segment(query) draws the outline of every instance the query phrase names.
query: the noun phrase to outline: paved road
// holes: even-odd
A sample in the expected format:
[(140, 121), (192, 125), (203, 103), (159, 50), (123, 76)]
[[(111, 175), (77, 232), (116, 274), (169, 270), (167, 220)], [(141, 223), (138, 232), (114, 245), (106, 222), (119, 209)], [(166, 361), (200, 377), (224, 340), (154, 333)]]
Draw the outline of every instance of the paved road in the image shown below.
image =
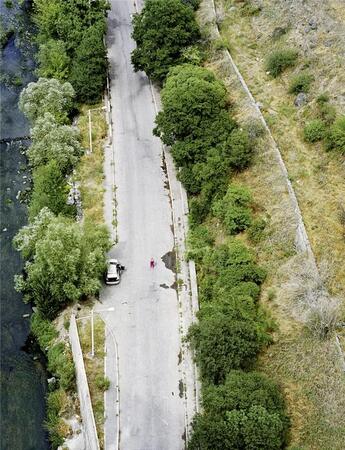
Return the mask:
[[(115, 305), (115, 312), (104, 314), (108, 329), (107, 338), (107, 372), (113, 380), (116, 375), (116, 361), (113, 337), (117, 339), (120, 377), (120, 448), (126, 450), (179, 450), (184, 448), (185, 417), (186, 409), (182, 388), (183, 371), (181, 357), (179, 304), (176, 290), (172, 286), (175, 281), (175, 273), (162, 261), (163, 256), (169, 267), (169, 256), (174, 247), (171, 206), (166, 175), (162, 167), (162, 151), (160, 141), (152, 135), (155, 112), (150, 86), (146, 74), (133, 72), (129, 57), (134, 45), (131, 36), (130, 14), (134, 12), (133, 1), (113, 0), (109, 20), (108, 50), (111, 67), (111, 96), (115, 157), (115, 172), (118, 230), (118, 244), (111, 253), (127, 267), (119, 286), (106, 286), (101, 297), (103, 309)], [(112, 390), (106, 398), (106, 410), (109, 414), (105, 424), (106, 450), (117, 449), (117, 427), (115, 418), (116, 398)], [(157, 262), (155, 269), (150, 269), (149, 262), (151, 255)]]

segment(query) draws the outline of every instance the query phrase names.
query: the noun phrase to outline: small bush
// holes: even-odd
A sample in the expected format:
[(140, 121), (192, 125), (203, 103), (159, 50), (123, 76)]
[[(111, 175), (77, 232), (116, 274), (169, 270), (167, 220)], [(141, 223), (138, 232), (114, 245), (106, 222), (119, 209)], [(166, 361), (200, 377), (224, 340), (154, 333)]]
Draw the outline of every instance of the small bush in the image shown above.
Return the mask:
[(108, 378), (101, 375), (97, 376), (95, 381), (96, 385), (100, 390), (107, 391), (110, 387), (110, 381)]
[(329, 95), (326, 93), (322, 93), (324, 94), (320, 94), (317, 98), (316, 101), (319, 106), (320, 106), (328, 102), (329, 102)]
[(318, 115), (318, 116), (325, 124), (330, 125), (335, 121), (336, 115), (336, 108), (332, 105), (325, 102), (323, 103), (318, 103), (319, 108)]
[(326, 136), (326, 150), (333, 150), (338, 152), (343, 155), (345, 155), (345, 115), (338, 118), (332, 126), (329, 132)]
[(325, 137), (326, 131), (326, 127), (324, 123), (320, 120), (316, 119), (306, 125), (304, 129), (304, 137), (307, 142), (316, 142), (323, 139)]
[(252, 217), (249, 206), (252, 200), (249, 190), (245, 186), (230, 185), (226, 194), (222, 199), (215, 202), (212, 209), (215, 216), (223, 220), (227, 228), (228, 234), (236, 234), (246, 229), (251, 223)]
[(290, 83), (289, 89), (289, 93), (293, 94), (297, 94), (301, 92), (305, 93), (309, 91), (310, 87), (311, 84), (314, 78), (311, 74), (304, 72), (303, 72), (293, 77), (293, 78)]
[(265, 229), (267, 224), (267, 220), (260, 218), (262, 219), (257, 219), (253, 221), (249, 229), (248, 230), (248, 236), (251, 242), (252, 242), (256, 244), (262, 240), (265, 234)]
[(298, 57), (298, 51), (291, 49), (279, 49), (272, 52), (268, 57), (266, 61), (266, 69), (271, 75), (271, 76), (275, 78), (282, 73), (286, 68), (294, 66), (295, 63)]

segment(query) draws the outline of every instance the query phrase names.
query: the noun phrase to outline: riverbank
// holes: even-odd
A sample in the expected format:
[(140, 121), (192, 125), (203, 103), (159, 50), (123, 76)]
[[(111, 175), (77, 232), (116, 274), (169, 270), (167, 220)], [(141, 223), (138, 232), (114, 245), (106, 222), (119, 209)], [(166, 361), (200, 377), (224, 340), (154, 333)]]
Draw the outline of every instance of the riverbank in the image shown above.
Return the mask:
[[(0, 218), (1, 266), (0, 278), (1, 294), (0, 315), (1, 331), (1, 426), (0, 447), (5, 450), (26, 450), (31, 447), (37, 450), (46, 450), (49, 446), (47, 433), (43, 426), (45, 415), (46, 374), (44, 363), (33, 350), (29, 339), (30, 321), (22, 316), (31, 313), (31, 307), (22, 303), (22, 295), (13, 289), (13, 276), (22, 270), (23, 263), (19, 255), (13, 248), (12, 239), (19, 229), (27, 220), (27, 208), (21, 201), (20, 193), (26, 191), (30, 185), (30, 177), (25, 156), (26, 142), (17, 142), (7, 144), (0, 144), (1, 154), (1, 211)], [(29, 126), (24, 116), (18, 109), (17, 104), (21, 88), (35, 78), (34, 71), (35, 67), (34, 58), (35, 49), (32, 43), (33, 30), (29, 18), (27, 8), (14, 1), (12, 8), (5, 8), (5, 2), (1, 1), (2, 30), (13, 30), (7, 34), (8, 39), (2, 43), (2, 57), (0, 95), (1, 99), (1, 138), (14, 138), (28, 134)]]

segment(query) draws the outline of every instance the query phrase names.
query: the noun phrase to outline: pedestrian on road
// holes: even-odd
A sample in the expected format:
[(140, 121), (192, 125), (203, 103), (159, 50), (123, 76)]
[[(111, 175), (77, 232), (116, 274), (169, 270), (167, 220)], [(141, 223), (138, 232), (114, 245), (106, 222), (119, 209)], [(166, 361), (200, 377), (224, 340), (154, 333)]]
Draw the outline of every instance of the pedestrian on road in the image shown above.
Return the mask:
[(155, 266), (155, 262), (153, 258), (154, 257), (151, 257), (150, 262), (150, 267), (152, 270)]

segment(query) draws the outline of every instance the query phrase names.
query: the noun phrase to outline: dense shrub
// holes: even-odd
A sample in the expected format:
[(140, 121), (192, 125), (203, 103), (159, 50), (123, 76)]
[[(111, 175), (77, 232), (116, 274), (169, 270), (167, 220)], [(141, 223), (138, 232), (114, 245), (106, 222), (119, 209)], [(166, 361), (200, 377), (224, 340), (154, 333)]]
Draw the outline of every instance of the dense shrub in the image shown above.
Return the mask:
[(61, 417), (61, 410), (63, 410), (65, 406), (66, 400), (66, 393), (61, 389), (59, 389), (49, 393), (47, 397), (47, 417), (45, 423), (45, 427), (48, 431), (51, 445), (53, 450), (57, 449), (63, 444), (65, 432), (64, 434), (65, 423)]
[(34, 302), (44, 317), (54, 318), (59, 310), (67, 303), (78, 300), (85, 295), (95, 294), (101, 288), (99, 279), (103, 272), (105, 265), (105, 252), (109, 247), (109, 240), (108, 233), (105, 227), (97, 226), (86, 223), (82, 225), (62, 216), (56, 217), (45, 207), (38, 215), (32, 223), (22, 228), (15, 237), (14, 244), (28, 260), (25, 266), (26, 277), (19, 276), (16, 280), (16, 288), (24, 293), (26, 301)]
[(265, 235), (265, 230), (267, 223), (266, 219), (258, 218), (253, 221), (249, 229), (248, 230), (248, 236), (251, 242), (255, 244), (259, 243), (263, 238)]
[(297, 94), (301, 92), (305, 93), (309, 91), (310, 87), (311, 84), (314, 78), (312, 75), (306, 72), (301, 72), (301, 73), (293, 77), (290, 83), (289, 88), (289, 93), (293, 94)]
[(326, 150), (333, 150), (338, 152), (343, 155), (345, 155), (345, 116), (340, 116), (334, 123), (331, 127), (329, 131), (326, 135)]
[(193, 10), (179, 0), (147, 0), (140, 14), (135, 15), (133, 19), (133, 31), (132, 35), (138, 47), (132, 51), (132, 63), (136, 71), (141, 70), (145, 71), (152, 79), (159, 81), (164, 80), (171, 66), (177, 65), (183, 62), (183, 50), (194, 43), (199, 37), (199, 30), (194, 15)]
[(250, 204), (253, 200), (249, 191), (246, 187), (237, 185), (230, 185), (224, 197), (214, 203), (212, 210), (214, 215), (224, 221), (229, 234), (235, 234), (244, 230), (251, 225), (252, 217), (250, 208)]
[(266, 69), (274, 78), (281, 74), (284, 70), (289, 67), (293, 67), (298, 57), (298, 51), (291, 49), (279, 49), (272, 52), (268, 57), (266, 61)]
[(238, 449), (245, 450), (249, 449), (276, 450), (282, 449), (285, 443), (289, 426), (289, 421), (286, 415), (284, 400), (278, 387), (264, 376), (255, 372), (250, 373), (234, 370), (229, 372), (223, 385), (206, 387), (203, 392), (203, 404), (204, 412), (195, 417), (193, 423), (193, 432), (188, 447), (190, 449), (220, 450), (231, 449)]
[(75, 213), (75, 207), (67, 204), (67, 197), (69, 189), (65, 177), (62, 173), (56, 161), (52, 160), (46, 165), (40, 167), (33, 172), (33, 188), (29, 208), (29, 216), (32, 221), (42, 208), (47, 207), (56, 215), (61, 214), (68, 216), (73, 216)]
[(305, 126), (304, 131), (304, 137), (307, 142), (315, 142), (321, 140), (325, 137), (326, 132), (326, 128), (325, 123), (318, 119), (315, 119), (310, 122)]
[(74, 364), (72, 359), (72, 355), (63, 342), (58, 342), (60, 343), (56, 344), (49, 349), (47, 354), (48, 360), (48, 370), (54, 375), (58, 377), (60, 387), (65, 390), (73, 389), (75, 381), (75, 371)]
[(267, 338), (258, 324), (259, 320), (256, 308), (252, 298), (243, 296), (235, 297), (228, 296), (227, 299), (204, 306), (198, 314), (199, 322), (190, 326), (188, 338), (195, 351), (196, 360), (200, 368), (203, 379), (216, 384), (223, 382), (228, 372), (233, 369), (248, 367), (263, 345), (267, 342)]
[(31, 331), (37, 340), (39, 344), (41, 349), (44, 351), (49, 348), (54, 340), (58, 335), (58, 333), (55, 328), (51, 322), (45, 319), (38, 313), (34, 313), (31, 317)]

